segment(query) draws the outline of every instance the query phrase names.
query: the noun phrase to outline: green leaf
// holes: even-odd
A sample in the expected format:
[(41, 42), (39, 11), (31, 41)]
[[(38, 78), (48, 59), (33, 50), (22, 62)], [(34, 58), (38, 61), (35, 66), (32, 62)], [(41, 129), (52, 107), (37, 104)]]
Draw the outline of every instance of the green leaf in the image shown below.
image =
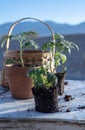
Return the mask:
[(50, 49), (51, 51), (53, 49), (55, 45), (53, 41), (49, 41), (51, 42), (47, 42), (43, 44), (42, 49), (46, 51), (46, 50)]
[(61, 55), (61, 60), (63, 65), (66, 61), (67, 60), (66, 55), (62, 54)]
[(22, 46), (23, 49), (28, 48), (40, 49), (39, 48), (39, 46), (32, 40), (29, 39), (25, 41)]
[(53, 74), (49, 72), (48, 73), (48, 69), (44, 67), (39, 67), (37, 68), (33, 69), (35, 68), (32, 69), (27, 73), (28, 77), (32, 78), (34, 81), (35, 87), (39, 87), (43, 86), (48, 87), (52, 87), (54, 82), (55, 84), (56, 82), (56, 78), (55, 74)]
[(58, 64), (58, 67), (61, 63), (64, 64), (65, 63), (67, 59), (65, 55), (59, 52), (56, 52), (54, 58), (55, 56), (55, 62), (57, 66)]

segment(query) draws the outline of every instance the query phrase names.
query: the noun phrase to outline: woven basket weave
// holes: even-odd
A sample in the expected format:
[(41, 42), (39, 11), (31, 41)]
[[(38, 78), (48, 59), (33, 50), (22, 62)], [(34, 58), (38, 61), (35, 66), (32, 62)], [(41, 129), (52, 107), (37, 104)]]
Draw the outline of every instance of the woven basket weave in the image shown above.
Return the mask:
[[(45, 52), (37, 50), (27, 50), (23, 51), (23, 60), (25, 65), (32, 66), (38, 66), (46, 64), (50, 59), (50, 57), (49, 52)], [(20, 63), (20, 51), (8, 51), (4, 53), (4, 67), (8, 62), (9, 64), (9, 60), (13, 60), (13, 62), (15, 65)]]
[[(41, 50), (25, 50), (23, 53), (23, 60), (25, 65), (34, 66), (40, 66), (45, 64), (49, 62), (50, 57), (52, 56), (53, 52), (52, 53), (40, 51)], [(9, 50), (10, 40), (10, 38), (7, 39), (6, 47), (6, 51), (4, 53), (3, 58), (4, 56), (3, 60), (4, 58), (3, 63), (3, 68), (1, 74), (1, 85), (7, 87), (9, 86), (7, 80), (7, 76), (5, 72), (5, 70), (7, 62), (9, 62), (9, 60), (13, 60), (15, 65), (19, 62), (17, 61), (20, 61), (20, 51), (18, 50)], [(10, 37), (15, 26), (20, 22), (24, 20), (31, 19), (36, 20), (40, 22), (46, 26), (50, 31), (52, 35), (52, 40), (54, 40), (54, 32), (48, 24), (40, 20), (35, 18), (27, 17), (28, 18), (24, 18), (17, 21), (13, 23), (9, 30), (8, 35)]]

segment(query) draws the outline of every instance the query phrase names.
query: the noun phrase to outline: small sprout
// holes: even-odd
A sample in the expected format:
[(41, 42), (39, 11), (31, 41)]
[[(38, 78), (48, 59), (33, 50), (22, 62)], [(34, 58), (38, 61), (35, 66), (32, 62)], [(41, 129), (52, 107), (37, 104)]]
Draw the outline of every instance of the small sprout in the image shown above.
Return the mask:
[[(23, 50), (27, 48), (32, 49), (39, 49), (39, 45), (38, 47), (37, 43), (30, 39), (30, 37), (33, 38), (33, 37), (37, 37), (38, 35), (38, 34), (32, 31), (28, 32), (24, 32), (20, 34), (16, 35), (6, 36), (2, 37), (2, 42), (1, 46), (2, 48), (8, 39), (9, 37), (11, 41), (12, 40), (18, 40), (18, 41), (20, 45), (20, 58), (22, 67), (24, 67), (24, 62), (22, 54), (23, 56)], [(11, 62), (11, 61), (10, 60), (10, 62)]]
[(39, 87), (39, 88), (43, 86), (47, 87), (48, 88), (53, 86), (57, 87), (58, 80), (57, 79), (56, 75), (49, 72), (48, 73), (48, 69), (44, 67), (40, 66), (42, 67), (34, 68), (32, 68), (32, 69), (28, 71), (27, 76), (33, 79), (35, 87)]

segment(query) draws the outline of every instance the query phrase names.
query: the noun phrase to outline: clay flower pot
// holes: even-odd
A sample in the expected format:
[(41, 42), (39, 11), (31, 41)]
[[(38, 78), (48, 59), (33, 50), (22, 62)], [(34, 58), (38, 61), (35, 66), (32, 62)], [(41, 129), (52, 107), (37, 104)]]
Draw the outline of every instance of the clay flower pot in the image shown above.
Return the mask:
[(6, 73), (9, 86), (11, 93), (13, 98), (22, 99), (28, 99), (33, 97), (32, 90), (31, 91), (32, 85), (32, 79), (31, 79), (27, 77), (27, 72), (29, 69), (29, 67), (25, 67), (11, 66), (6, 66)]

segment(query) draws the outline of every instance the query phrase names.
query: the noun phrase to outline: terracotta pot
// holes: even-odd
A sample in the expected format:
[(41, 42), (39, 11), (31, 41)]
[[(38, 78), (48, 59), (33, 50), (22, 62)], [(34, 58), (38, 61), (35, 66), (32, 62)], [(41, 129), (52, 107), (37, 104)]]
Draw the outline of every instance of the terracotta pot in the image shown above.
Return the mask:
[(29, 67), (24, 67), (10, 66), (6, 66), (6, 73), (9, 86), (11, 93), (13, 98), (22, 99), (26, 99), (34, 97), (33, 96), (31, 88), (32, 88), (32, 80), (31, 79), (27, 77), (27, 72), (29, 69)]
[(64, 85), (65, 77), (65, 73), (56, 73), (55, 75), (57, 76), (58, 80), (58, 94), (61, 95), (64, 93)]
[(34, 96), (35, 104), (35, 110), (40, 112), (47, 113), (52, 113), (58, 111), (58, 88), (54, 87), (52, 87), (48, 89), (44, 87), (40, 87), (40, 88), (33, 87), (32, 90)]

